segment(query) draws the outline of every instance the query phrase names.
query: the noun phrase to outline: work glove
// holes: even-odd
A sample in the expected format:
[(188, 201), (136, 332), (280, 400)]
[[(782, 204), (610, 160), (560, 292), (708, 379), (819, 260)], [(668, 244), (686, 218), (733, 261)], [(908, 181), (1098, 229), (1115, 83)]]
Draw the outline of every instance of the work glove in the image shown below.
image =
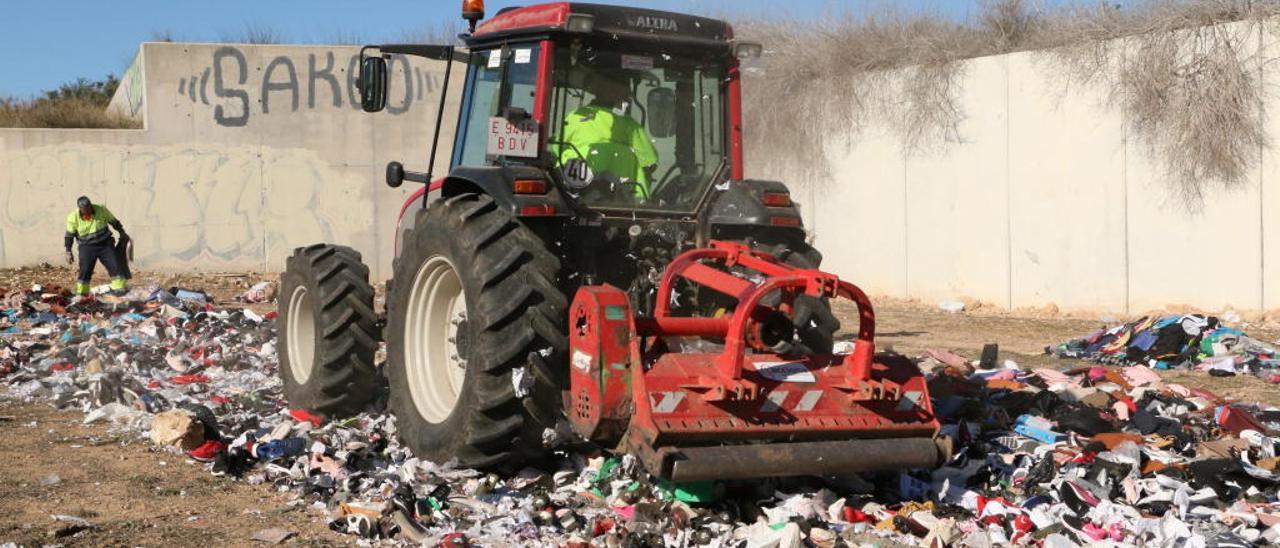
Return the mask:
[(594, 178), (593, 171), (585, 160), (581, 159), (573, 159), (566, 162), (561, 169), (564, 176), (566, 185), (575, 190), (580, 190), (590, 185)]
[(74, 264), (74, 256), (72, 251), (68, 250), (66, 252), (66, 260), (67, 264)]

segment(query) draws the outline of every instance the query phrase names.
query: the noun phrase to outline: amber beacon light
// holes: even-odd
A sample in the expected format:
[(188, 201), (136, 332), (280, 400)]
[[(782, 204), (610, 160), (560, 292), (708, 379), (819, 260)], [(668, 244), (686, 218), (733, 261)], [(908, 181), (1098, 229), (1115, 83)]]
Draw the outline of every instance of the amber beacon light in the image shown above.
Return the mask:
[(474, 32), (478, 21), (483, 19), (485, 12), (483, 0), (463, 0), (462, 5), (462, 16), (464, 20), (468, 21), (470, 27), (470, 31)]

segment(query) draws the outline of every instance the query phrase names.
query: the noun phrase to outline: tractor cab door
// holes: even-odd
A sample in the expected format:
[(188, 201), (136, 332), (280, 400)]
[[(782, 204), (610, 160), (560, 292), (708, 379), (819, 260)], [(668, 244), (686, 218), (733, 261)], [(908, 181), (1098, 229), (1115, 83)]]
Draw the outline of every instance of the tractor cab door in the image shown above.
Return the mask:
[(506, 44), (494, 49), (472, 51), (470, 56), (451, 168), (535, 164), (540, 154), (539, 113), (537, 108), (539, 70), (543, 48), (540, 42)]

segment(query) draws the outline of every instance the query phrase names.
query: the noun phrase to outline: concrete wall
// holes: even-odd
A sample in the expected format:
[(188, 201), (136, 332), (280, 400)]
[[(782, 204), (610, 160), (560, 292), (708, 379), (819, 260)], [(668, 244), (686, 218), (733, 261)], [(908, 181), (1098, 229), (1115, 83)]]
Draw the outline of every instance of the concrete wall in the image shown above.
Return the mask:
[[(0, 267), (60, 260), (64, 218), (82, 193), (112, 208), (134, 238), (139, 267), (164, 270), (278, 270), (293, 247), (323, 241), (352, 245), (364, 254), (377, 278), (389, 277), (396, 216), (412, 184), (393, 190), (383, 184), (383, 170), (389, 160), (401, 160), (411, 169), (425, 169), (444, 70), (444, 63), (398, 57), (392, 59), (390, 107), (378, 114), (361, 113), (353, 83), (358, 47), (143, 43), (111, 107), (145, 120), (144, 130), (58, 130), (0, 129)], [(443, 141), (447, 152), (457, 109), (457, 85), (452, 85)], [(447, 167), (448, 153), (438, 159), (437, 170)], [(454, 70), (455, 84), (461, 83), (461, 71)]]
[[(1123, 112), (1110, 106), (1102, 89), (1074, 86), (1066, 89), (1043, 53), (1021, 53), (969, 61), (962, 69), (957, 92), (963, 115), (956, 140), (924, 153), (905, 153), (889, 129), (874, 122), (846, 147), (843, 139), (833, 140), (827, 152), (835, 178), (803, 192), (813, 197), (806, 213), (829, 269), (862, 285), (869, 292), (927, 300), (971, 298), (1008, 308), (1046, 306), (1125, 313), (1184, 304), (1208, 309), (1267, 310), (1280, 308), (1280, 151), (1273, 147), (1258, 150), (1262, 161), (1244, 184), (1231, 188), (1212, 182), (1204, 206), (1190, 209), (1174, 197), (1159, 163), (1127, 128)], [(1263, 62), (1259, 80), (1269, 113), (1280, 111), (1275, 89), (1280, 85), (1280, 68)], [(1248, 33), (1243, 42), (1261, 49), (1258, 59), (1280, 58), (1274, 35), (1236, 25), (1231, 31)], [(1280, 141), (1280, 119), (1267, 121), (1272, 141)]]
[[(957, 90), (963, 115), (956, 140), (923, 154), (905, 154), (891, 130), (873, 123), (849, 142), (832, 138), (827, 151), (836, 179), (796, 190), (828, 268), (875, 293), (934, 300), (968, 297), (1011, 308), (1054, 304), (1062, 308), (1133, 312), (1174, 304), (1189, 304), (1209, 309), (1280, 309), (1280, 154), (1275, 148), (1262, 149), (1256, 176), (1236, 190), (1214, 190), (1201, 209), (1190, 211), (1171, 197), (1158, 165), (1128, 132), (1122, 112), (1108, 106), (1103, 89), (1065, 88), (1036, 53), (976, 59), (965, 64)], [(276, 270), (293, 247), (320, 241), (346, 243), (363, 252), (378, 278), (389, 277), (396, 214), (412, 184), (393, 191), (381, 183), (385, 162), (395, 159), (424, 169), (444, 65), (422, 60), (394, 60), (391, 107), (375, 115), (359, 112), (353, 81), (357, 47), (144, 43), (110, 108), (145, 120), (145, 130), (0, 130), (0, 267), (60, 260), (63, 219), (78, 195), (87, 194), (111, 206), (137, 240), (137, 256), (143, 269)], [(1260, 79), (1269, 111), (1276, 111), (1280, 68), (1264, 64)], [(1265, 33), (1255, 33), (1260, 58), (1280, 58), (1280, 50)], [(457, 109), (456, 94), (446, 108), (445, 151)], [(1267, 121), (1273, 141), (1280, 137), (1280, 120)], [(448, 154), (442, 154), (435, 169), (445, 169)]]

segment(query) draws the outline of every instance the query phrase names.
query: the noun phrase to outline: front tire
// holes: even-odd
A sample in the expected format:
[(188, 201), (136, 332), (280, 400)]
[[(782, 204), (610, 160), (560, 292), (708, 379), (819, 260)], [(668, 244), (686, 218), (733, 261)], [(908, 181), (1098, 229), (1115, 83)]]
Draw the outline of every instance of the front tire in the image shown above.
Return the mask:
[(291, 408), (306, 410), (325, 417), (346, 417), (363, 411), (374, 398), (377, 384), (374, 356), (378, 341), (373, 301), (374, 291), (368, 280), (369, 271), (358, 252), (349, 247), (317, 244), (296, 250), (286, 263), (286, 270), (282, 277), (280, 300), (279, 368), (285, 396)]
[(395, 414), (401, 439), (420, 457), (442, 463), (454, 458), (464, 467), (510, 470), (542, 452), (542, 430), (553, 426), (560, 413), (560, 389), (564, 381), (549, 365), (562, 363), (567, 349), (567, 300), (556, 284), (560, 263), (539, 238), (486, 195), (467, 194), (437, 201), (418, 215), (394, 268), (395, 278), (388, 295), (388, 377), (391, 387), (390, 409)]

